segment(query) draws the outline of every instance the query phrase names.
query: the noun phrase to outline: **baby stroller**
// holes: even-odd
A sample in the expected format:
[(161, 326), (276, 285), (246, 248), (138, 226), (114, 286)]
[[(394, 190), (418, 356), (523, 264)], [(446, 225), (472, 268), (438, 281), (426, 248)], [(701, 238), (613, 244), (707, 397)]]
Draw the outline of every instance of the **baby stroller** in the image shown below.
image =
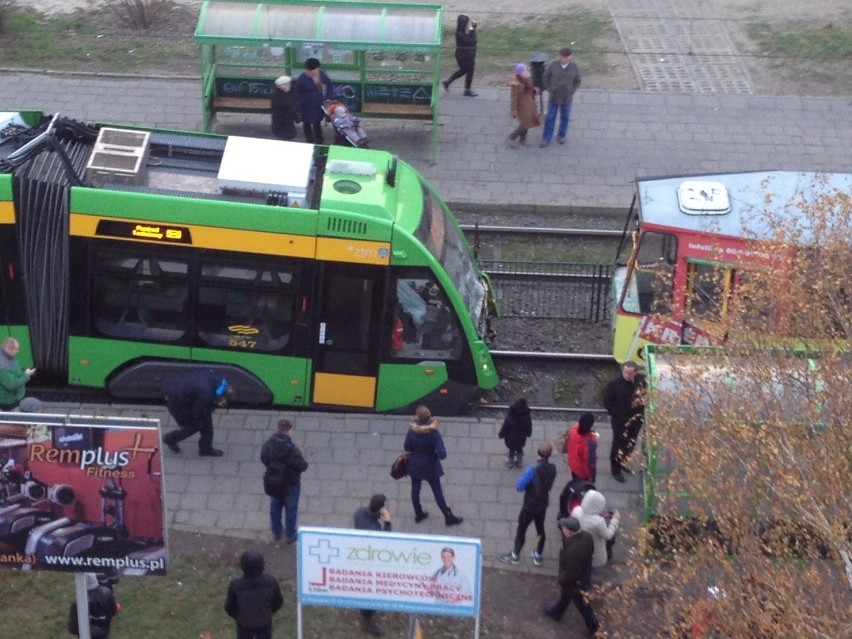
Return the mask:
[(370, 140), (366, 133), (363, 129), (359, 118), (353, 116), (344, 103), (336, 100), (326, 100), (323, 104), (323, 110), (327, 118), (332, 124), (334, 128), (336, 136), (335, 143), (344, 145), (348, 143), (355, 147), (363, 148), (368, 146)]
[(559, 495), (559, 511), (558, 518), (568, 517), (572, 510), (581, 503), (583, 496), (590, 490), (595, 490), (594, 484), (586, 480), (580, 479), (568, 481), (565, 487)]

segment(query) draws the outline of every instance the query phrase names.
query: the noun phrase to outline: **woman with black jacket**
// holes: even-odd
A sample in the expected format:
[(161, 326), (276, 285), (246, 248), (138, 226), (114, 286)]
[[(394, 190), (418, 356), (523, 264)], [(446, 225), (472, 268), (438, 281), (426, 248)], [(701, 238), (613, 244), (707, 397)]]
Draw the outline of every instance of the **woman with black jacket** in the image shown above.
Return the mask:
[(441, 83), (448, 92), (450, 83), (465, 75), (465, 90), (464, 95), (468, 97), (475, 97), (479, 95), (471, 90), (472, 81), (474, 72), (477, 42), (476, 28), (477, 23), (467, 15), (459, 15), (457, 21), (455, 57), (459, 68), (446, 80)]

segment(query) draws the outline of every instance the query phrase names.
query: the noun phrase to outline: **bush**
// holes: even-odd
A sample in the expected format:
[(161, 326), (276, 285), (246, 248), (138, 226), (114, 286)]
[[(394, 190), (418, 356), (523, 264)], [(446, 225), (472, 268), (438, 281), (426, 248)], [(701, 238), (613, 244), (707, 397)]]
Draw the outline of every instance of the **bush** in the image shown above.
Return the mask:
[(159, 23), (168, 10), (169, 0), (105, 0), (106, 4), (124, 25), (130, 28), (140, 30), (147, 29)]

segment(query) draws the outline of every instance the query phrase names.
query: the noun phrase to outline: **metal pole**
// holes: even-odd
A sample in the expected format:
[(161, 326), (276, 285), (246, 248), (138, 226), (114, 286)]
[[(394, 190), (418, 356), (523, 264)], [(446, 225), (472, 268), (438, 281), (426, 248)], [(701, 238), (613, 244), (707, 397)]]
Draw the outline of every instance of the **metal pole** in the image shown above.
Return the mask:
[(88, 593), (86, 585), (86, 574), (77, 572), (75, 575), (75, 585), (79, 638), (82, 639), (91, 639), (88, 598)]
[(297, 639), (303, 639), (303, 627), (302, 606), (300, 602), (301, 601), (297, 601)]
[(481, 613), (477, 612), (475, 624), (475, 632), (474, 639), (479, 639), (480, 635), (480, 614)]

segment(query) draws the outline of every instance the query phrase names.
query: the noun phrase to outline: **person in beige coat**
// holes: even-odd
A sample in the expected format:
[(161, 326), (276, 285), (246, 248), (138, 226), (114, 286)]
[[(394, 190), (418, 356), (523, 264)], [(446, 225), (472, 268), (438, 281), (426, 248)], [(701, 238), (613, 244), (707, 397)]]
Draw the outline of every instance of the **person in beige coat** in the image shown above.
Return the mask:
[(519, 62), (515, 67), (515, 73), (510, 82), (511, 95), (510, 112), (511, 116), (518, 119), (518, 126), (508, 137), (510, 146), (515, 147), (519, 145), (529, 145), (526, 139), (528, 130), (540, 125), (539, 115), (535, 99), (537, 90), (532, 81), (531, 75), (526, 65)]

